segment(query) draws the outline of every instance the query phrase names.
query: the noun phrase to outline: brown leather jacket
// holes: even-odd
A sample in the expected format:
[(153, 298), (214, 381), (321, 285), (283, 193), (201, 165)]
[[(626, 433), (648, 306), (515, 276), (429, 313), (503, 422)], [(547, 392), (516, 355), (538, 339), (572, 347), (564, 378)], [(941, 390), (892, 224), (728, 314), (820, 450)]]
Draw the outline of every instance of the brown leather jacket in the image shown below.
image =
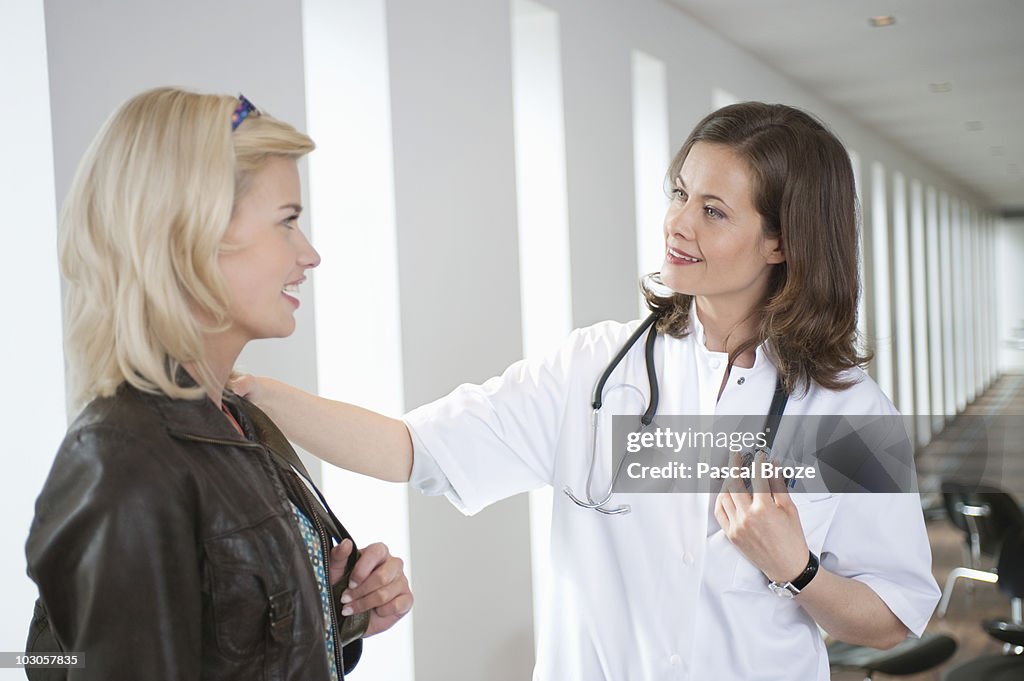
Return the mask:
[[(299, 460), (283, 435), (265, 415), (245, 400), (231, 395), (224, 400), (250, 439), (243, 439), (210, 400), (175, 400), (123, 386), (114, 397), (94, 400), (70, 427), (39, 498), (27, 545), (28, 573), (39, 587), (40, 598), (28, 648), (38, 653), (51, 632), (62, 651), (84, 653), (85, 667), (73, 670), (74, 679), (132, 680), (208, 679), (329, 680), (321, 600), (305, 545), (298, 530), (289, 501), (296, 502), (319, 529), (326, 548), (348, 535), (329, 509), (324, 509), (286, 464)], [(339, 672), (352, 670), (358, 659), (368, 616), (341, 618), (338, 600), (347, 576), (332, 596), (332, 616), (336, 622), (335, 648)], [(322, 557), (329, 574), (327, 549)]]

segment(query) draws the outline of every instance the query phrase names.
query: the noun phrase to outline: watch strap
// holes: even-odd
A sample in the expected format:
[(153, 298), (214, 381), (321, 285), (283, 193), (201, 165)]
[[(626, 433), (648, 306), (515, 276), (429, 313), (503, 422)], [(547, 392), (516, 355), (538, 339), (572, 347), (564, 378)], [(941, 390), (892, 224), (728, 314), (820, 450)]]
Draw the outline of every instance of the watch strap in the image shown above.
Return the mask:
[(777, 595), (781, 597), (791, 598), (799, 594), (811, 581), (817, 573), (819, 565), (819, 559), (813, 552), (809, 551), (809, 556), (807, 565), (801, 573), (796, 578), (791, 581), (780, 583), (781, 582), (770, 581), (768, 585), (769, 589)]
[(789, 582), (796, 589), (801, 590), (805, 588), (811, 581), (817, 573), (819, 565), (819, 558), (813, 552), (809, 551), (809, 557), (807, 565), (798, 577)]

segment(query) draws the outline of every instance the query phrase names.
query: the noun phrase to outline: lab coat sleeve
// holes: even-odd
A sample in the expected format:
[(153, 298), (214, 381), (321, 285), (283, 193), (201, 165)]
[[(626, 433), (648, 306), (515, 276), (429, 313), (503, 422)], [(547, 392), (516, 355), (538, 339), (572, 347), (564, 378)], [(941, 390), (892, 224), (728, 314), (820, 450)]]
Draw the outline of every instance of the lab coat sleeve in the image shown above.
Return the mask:
[(463, 384), (441, 399), (413, 410), (404, 417), (413, 441), (414, 457), (411, 484), (426, 494), (445, 494), (454, 505), (465, 514), (472, 515), (495, 501), (552, 483), (555, 454), (569, 397), (573, 366), (585, 352), (585, 332), (577, 329), (561, 347), (539, 360), (523, 360), (512, 365), (502, 374), (479, 385)]
[(868, 585), (911, 632), (916, 637), (922, 634), (939, 599), (940, 591), (931, 571), (931, 553), (919, 497), (917, 493), (845, 493), (842, 497), (822, 548), (822, 565), (834, 573), (860, 581)]

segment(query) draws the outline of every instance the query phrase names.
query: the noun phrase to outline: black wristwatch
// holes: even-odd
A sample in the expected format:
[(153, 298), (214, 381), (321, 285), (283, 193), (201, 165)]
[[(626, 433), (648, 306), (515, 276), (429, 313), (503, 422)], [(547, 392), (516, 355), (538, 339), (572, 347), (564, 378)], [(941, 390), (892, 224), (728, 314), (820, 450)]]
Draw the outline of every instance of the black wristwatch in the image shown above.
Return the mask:
[(814, 553), (809, 551), (809, 559), (807, 565), (801, 573), (796, 578), (791, 581), (782, 583), (771, 581), (768, 584), (768, 588), (779, 597), (786, 598), (792, 598), (800, 593), (812, 580), (818, 571), (819, 563), (819, 559)]

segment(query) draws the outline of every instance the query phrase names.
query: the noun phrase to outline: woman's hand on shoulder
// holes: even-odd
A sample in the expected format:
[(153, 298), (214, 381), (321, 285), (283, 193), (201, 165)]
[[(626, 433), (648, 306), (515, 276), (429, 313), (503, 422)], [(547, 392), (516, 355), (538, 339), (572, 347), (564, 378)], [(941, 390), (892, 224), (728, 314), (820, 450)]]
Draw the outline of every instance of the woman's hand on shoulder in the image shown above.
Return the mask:
[(229, 381), (228, 385), (229, 389), (239, 396), (244, 397), (253, 403), (259, 405), (265, 401), (269, 395), (274, 389), (277, 382), (270, 378), (258, 376), (250, 374), (237, 374)]
[[(349, 584), (341, 599), (344, 605), (342, 612), (345, 616), (366, 611), (370, 611), (370, 621), (364, 637), (372, 636), (390, 628), (412, 609), (413, 597), (409, 583), (404, 571), (404, 562), (399, 558), (391, 555), (386, 544), (374, 543), (360, 550), (360, 556), (351, 572)], [(352, 541), (346, 539), (332, 550), (331, 581), (332, 585), (342, 579), (346, 563), (352, 548)]]

